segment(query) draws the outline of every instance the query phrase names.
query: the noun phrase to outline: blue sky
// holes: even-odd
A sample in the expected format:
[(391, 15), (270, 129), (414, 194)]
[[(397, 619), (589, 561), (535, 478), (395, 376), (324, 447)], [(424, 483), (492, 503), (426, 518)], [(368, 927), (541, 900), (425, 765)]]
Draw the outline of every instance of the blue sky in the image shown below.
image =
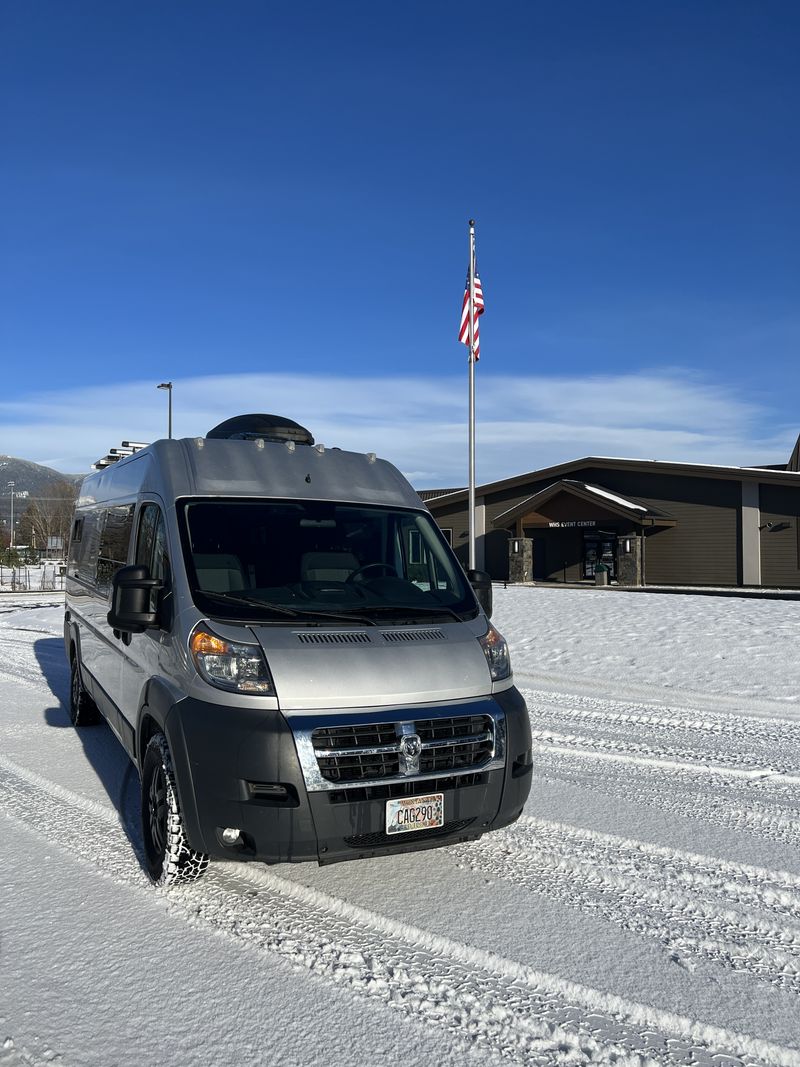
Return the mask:
[(477, 218), (478, 259), (486, 301), (478, 379), (478, 480), (485, 480), (592, 453), (728, 463), (783, 462), (799, 432), (800, 246), (800, 71), (800, 6), (787, 2), (421, 3), (70, 3), (9, 1), (0, 14), (0, 191), (0, 362), (0, 451), (77, 471), (124, 438), (148, 440), (165, 432), (165, 397), (154, 385), (173, 379), (176, 435), (200, 435), (218, 420), (246, 410), (279, 411), (307, 424), (327, 443), (380, 451), (423, 486), (466, 482), (466, 364), (456, 337), (466, 263), (466, 219)]

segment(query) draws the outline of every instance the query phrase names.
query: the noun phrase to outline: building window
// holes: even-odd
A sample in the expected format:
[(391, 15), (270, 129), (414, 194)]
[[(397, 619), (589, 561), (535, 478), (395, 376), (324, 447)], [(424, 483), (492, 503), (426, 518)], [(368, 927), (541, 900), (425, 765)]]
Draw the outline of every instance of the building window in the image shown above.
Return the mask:
[(453, 532), (452, 528), (441, 528), (441, 532), (450, 547), (452, 547), (453, 541)]

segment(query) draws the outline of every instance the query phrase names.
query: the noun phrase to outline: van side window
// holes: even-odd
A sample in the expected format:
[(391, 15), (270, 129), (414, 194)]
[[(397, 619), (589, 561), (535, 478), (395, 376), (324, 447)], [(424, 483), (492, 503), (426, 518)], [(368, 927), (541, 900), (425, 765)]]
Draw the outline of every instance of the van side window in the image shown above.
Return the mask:
[(97, 561), (96, 579), (98, 591), (106, 594), (110, 592), (111, 581), (116, 571), (126, 564), (133, 523), (134, 505), (123, 505), (106, 508)]
[(135, 564), (144, 565), (151, 569), (156, 526), (159, 516), (159, 510), (157, 506), (152, 504), (146, 504), (141, 508), (135, 559)]
[[(165, 524), (160, 508), (154, 504), (148, 503), (143, 506), (140, 512), (138, 535), (136, 548), (135, 563), (149, 567), (150, 577), (159, 579), (168, 585), (170, 576), (168, 547)], [(152, 599), (154, 610), (158, 592), (154, 591)]]
[(95, 563), (97, 555), (99, 538), (99, 532), (103, 515), (102, 510), (93, 510), (76, 519), (70, 544), (68, 570), (69, 575), (86, 583), (94, 584), (95, 578)]
[(161, 580), (166, 584), (169, 579), (169, 557), (165, 523), (163, 517), (159, 512), (155, 533), (151, 571), (152, 577)]

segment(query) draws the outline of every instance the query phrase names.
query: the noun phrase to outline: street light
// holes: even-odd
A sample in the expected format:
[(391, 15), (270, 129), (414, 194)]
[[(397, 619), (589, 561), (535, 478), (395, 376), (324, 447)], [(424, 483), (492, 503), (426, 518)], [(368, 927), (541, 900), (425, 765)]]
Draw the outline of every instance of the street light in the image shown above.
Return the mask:
[(168, 392), (168, 438), (172, 440), (172, 393), (173, 383), (170, 381), (161, 383), (156, 387), (159, 389), (166, 389)]
[(15, 481), (8, 481), (7, 486), (10, 492), (11, 510), (10, 535), (10, 540), (9, 549), (13, 549), (14, 545), (14, 511)]

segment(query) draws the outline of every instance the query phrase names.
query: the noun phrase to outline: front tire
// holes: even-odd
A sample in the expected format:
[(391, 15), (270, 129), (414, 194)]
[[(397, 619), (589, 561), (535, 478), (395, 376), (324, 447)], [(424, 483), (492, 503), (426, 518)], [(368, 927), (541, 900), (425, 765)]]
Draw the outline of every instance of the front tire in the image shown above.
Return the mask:
[(101, 719), (97, 708), (83, 684), (80, 661), (76, 650), (71, 658), (70, 671), (70, 696), (68, 712), (72, 726), (79, 727), (94, 724)]
[(141, 798), (142, 832), (147, 873), (156, 885), (167, 887), (196, 880), (206, 871), (209, 859), (207, 855), (194, 849), (189, 845), (179, 804), (174, 771), (167, 741), (163, 734), (157, 732), (150, 739), (146, 748), (142, 771)]

